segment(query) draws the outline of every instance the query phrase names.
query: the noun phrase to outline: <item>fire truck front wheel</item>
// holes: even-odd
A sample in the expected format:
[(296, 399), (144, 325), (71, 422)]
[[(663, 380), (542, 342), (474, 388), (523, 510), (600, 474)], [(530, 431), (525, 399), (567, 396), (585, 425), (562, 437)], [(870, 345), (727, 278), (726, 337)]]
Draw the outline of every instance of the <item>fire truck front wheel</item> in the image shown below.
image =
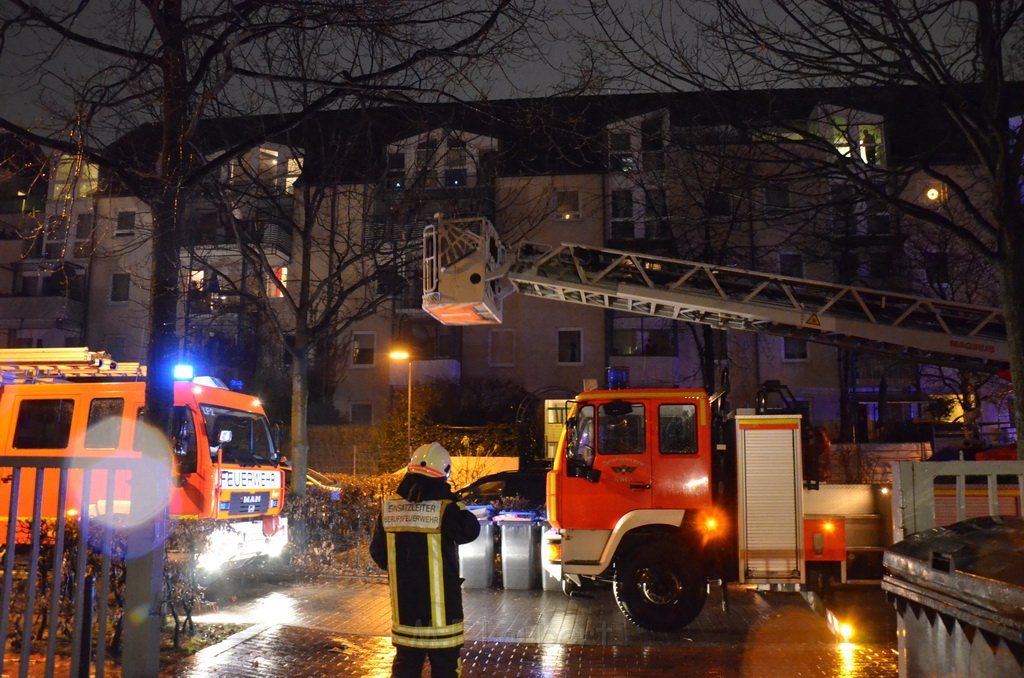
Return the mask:
[(627, 557), (622, 557), (616, 565), (613, 588), (617, 604), (624, 615), (638, 626), (655, 631), (675, 631), (688, 625), (700, 614), (706, 599), (705, 577), (699, 559), (678, 543), (654, 542), (642, 546)]

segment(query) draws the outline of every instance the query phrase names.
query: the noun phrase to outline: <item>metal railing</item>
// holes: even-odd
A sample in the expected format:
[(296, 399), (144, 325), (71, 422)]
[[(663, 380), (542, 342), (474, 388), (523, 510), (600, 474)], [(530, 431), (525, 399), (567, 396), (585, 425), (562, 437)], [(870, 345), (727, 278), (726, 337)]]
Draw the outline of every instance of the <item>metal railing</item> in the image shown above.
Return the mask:
[[(114, 514), (132, 473), (145, 474), (144, 460), (119, 458), (5, 457), (0, 472), (5, 501), (0, 502), (0, 524), (5, 523), (6, 548), (2, 558), (2, 598), (0, 602), (0, 636), (4, 651), (0, 657), (0, 674), (8, 675), (6, 664), (16, 658), (18, 676), (38, 675), (41, 653), (44, 675), (103, 676), (108, 651), (107, 634), (123, 622), (125, 649), (134, 644), (131, 655), (158, 657), (159, 647), (139, 647), (127, 620), (123, 621), (113, 599), (122, 598), (116, 569), (119, 550), (124, 563), (124, 551), (118, 547), (114, 518), (126, 517), (123, 513)], [(125, 565), (125, 599), (158, 600), (151, 580), (128, 577)], [(58, 656), (58, 642), (70, 640), (70, 657)], [(131, 591), (140, 586), (148, 590)]]
[(1023, 516), (1021, 500), (1024, 495), (1024, 461), (980, 461), (912, 462), (904, 461), (893, 463), (893, 539), (897, 542), (914, 533), (980, 516)]

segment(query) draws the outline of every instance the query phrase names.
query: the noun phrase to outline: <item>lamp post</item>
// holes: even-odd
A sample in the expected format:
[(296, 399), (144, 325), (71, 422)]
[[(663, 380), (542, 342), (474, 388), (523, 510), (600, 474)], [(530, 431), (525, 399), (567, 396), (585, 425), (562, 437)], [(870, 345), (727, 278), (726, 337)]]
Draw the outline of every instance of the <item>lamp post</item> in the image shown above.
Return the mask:
[(407, 432), (407, 445), (409, 456), (412, 452), (411, 429), (411, 409), (412, 387), (412, 358), (410, 353), (405, 350), (394, 350), (389, 353), (389, 357), (393, 360), (405, 360), (407, 364), (407, 420), (406, 424)]

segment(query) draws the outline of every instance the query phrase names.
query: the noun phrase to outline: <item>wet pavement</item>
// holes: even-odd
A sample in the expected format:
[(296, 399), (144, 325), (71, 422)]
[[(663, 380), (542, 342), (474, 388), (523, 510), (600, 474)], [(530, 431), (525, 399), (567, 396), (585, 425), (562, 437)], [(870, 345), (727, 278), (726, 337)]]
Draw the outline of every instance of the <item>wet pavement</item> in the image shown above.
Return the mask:
[[(836, 676), (881, 677), (898, 675), (893, 613), (876, 585), (832, 592), (830, 603), (857, 620), (853, 643), (839, 643), (825, 613), (816, 613), (801, 594), (789, 592), (762, 592), (732, 585), (728, 592), (729, 612), (722, 611), (720, 590), (714, 590), (700, 618), (681, 632), (655, 633), (634, 627), (619, 613), (609, 589), (595, 589), (586, 597), (567, 597), (558, 591), (485, 589), (464, 591), (467, 626), (463, 660), (463, 676), (569, 677), (576, 676)], [(170, 675), (182, 677), (331, 676), (388, 677), (393, 653), (389, 636), (388, 588), (382, 580), (338, 578), (310, 584), (257, 584), (231, 597), (223, 596), (219, 606), (196, 617), (196, 622), (234, 622), (254, 625), (182, 662)]]

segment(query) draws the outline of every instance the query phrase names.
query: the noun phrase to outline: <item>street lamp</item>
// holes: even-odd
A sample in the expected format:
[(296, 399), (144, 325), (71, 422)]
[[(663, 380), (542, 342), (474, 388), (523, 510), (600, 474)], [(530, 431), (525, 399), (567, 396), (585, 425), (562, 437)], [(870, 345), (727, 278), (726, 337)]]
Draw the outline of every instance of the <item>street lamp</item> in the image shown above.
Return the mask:
[(393, 350), (388, 355), (393, 360), (405, 360), (407, 364), (407, 444), (409, 456), (412, 452), (411, 427), (411, 410), (412, 388), (412, 358), (410, 353), (405, 350)]

